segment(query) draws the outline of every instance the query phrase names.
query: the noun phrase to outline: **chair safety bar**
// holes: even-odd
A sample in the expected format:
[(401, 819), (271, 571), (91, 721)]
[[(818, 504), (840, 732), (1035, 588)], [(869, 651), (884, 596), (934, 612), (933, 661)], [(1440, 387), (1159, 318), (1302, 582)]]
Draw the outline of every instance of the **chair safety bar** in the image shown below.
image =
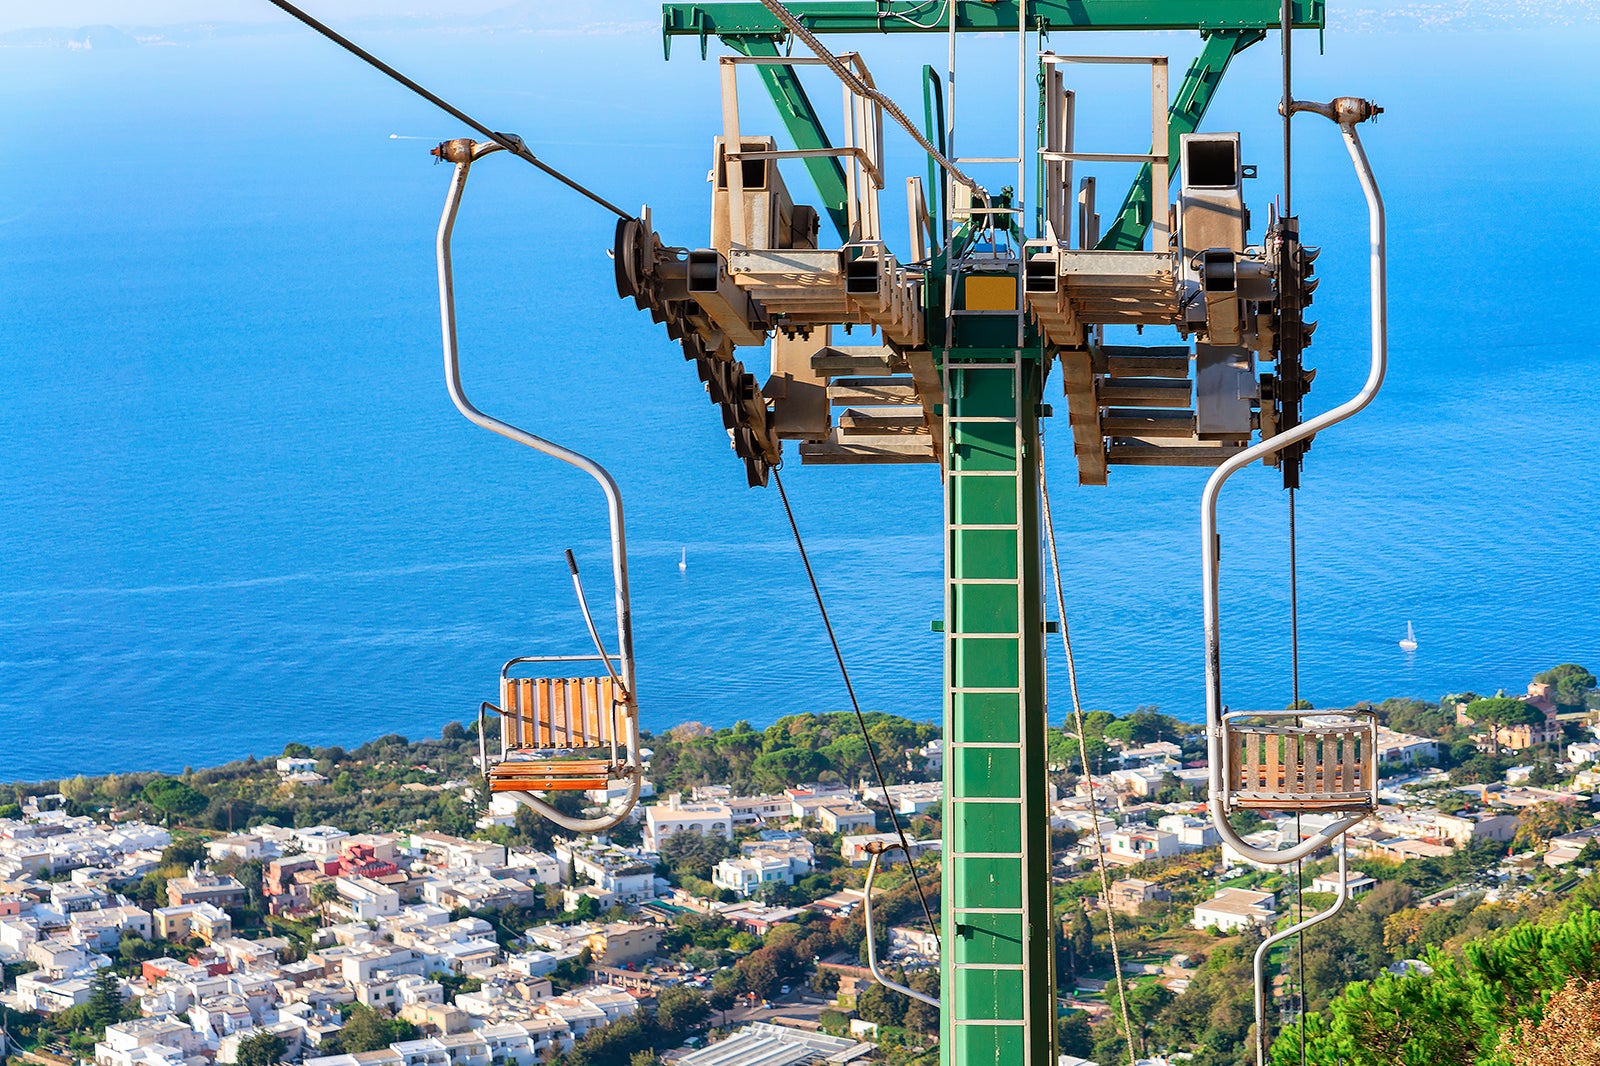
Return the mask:
[(1323, 848), (1368, 815), (1365, 809), (1337, 819), (1306, 840), (1284, 850), (1269, 850), (1246, 845), (1228, 821), (1225, 800), (1228, 790), (1224, 772), (1227, 739), (1221, 688), (1220, 657), (1218, 495), (1229, 477), (1250, 464), (1272, 456), (1361, 411), (1371, 402), (1381, 387), (1387, 368), (1386, 287), (1386, 239), (1384, 206), (1375, 178), (1354, 126), (1381, 113), (1381, 108), (1359, 98), (1343, 97), (1322, 105), (1290, 100), (1287, 113), (1307, 111), (1323, 115), (1338, 124), (1367, 202), (1369, 216), (1371, 327), (1371, 360), (1368, 378), (1358, 394), (1341, 405), (1227, 458), (1210, 476), (1202, 493), (1201, 518), (1204, 617), (1206, 644), (1207, 713), (1211, 818), (1224, 842), (1248, 860), (1275, 865), (1291, 863)]
[(567, 557), (586, 622), (603, 663), (619, 691), (614, 694), (622, 701), (627, 762), (623, 770), (630, 783), (622, 808), (594, 818), (574, 818), (527, 791), (511, 791), (517, 800), (569, 831), (588, 833), (605, 832), (624, 822), (638, 801), (643, 776), (635, 689), (635, 663), (628, 581), (623, 508), (619, 487), (608, 471), (592, 459), (488, 415), (472, 404), (462, 388), (454, 301), (451, 238), (464, 188), (472, 163), (503, 148), (497, 143), (457, 139), (440, 144), (434, 154), (455, 166), (437, 233), (436, 249), (446, 385), (454, 405), (470, 422), (587, 472), (598, 483), (607, 499), (618, 634), (617, 670), (601, 643), (584, 599), (576, 564), (569, 550)]
[[(887, 988), (938, 1008), (943, 1008), (940, 999), (933, 997), (887, 978), (881, 971), (877, 962), (872, 909), (872, 887), (880, 855), (887, 850), (906, 850), (897, 842), (872, 841), (865, 845), (870, 857), (864, 889), (863, 905), (869, 968), (874, 979)], [(911, 858), (908, 852), (907, 859)]]

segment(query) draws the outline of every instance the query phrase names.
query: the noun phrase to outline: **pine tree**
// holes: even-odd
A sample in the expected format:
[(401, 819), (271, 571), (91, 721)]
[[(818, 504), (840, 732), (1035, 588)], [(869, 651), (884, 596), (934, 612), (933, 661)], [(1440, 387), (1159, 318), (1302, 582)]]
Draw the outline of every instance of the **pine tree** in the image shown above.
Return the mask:
[(103, 969), (96, 972), (91, 981), (90, 996), (86, 1004), (88, 1018), (95, 1029), (102, 1034), (107, 1026), (115, 1024), (122, 1020), (124, 1002), (120, 981), (112, 969)]

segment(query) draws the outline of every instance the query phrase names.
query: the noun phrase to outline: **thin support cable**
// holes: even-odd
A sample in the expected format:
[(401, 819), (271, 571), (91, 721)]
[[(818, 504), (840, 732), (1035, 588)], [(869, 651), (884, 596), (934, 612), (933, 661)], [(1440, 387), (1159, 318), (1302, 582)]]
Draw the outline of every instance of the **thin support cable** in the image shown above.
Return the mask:
[(895, 810), (873, 741), (870, 735), (838, 641), (827, 612), (823, 598), (778, 469), (774, 467), (771, 472), (779, 493), (782, 504), (835, 657), (876, 777), (885, 800), (894, 830), (904, 851), (922, 909), (941, 951), (940, 928), (932, 913), (918, 873), (910, 843)]
[[(1306, 1004), (1304, 931), (1296, 935), (1296, 948), (1298, 959), (1298, 1011), (1297, 1026), (1299, 1033), (1299, 1048), (1302, 1066), (1306, 1064), (1305, 1022)], [(1296, 862), (1296, 880), (1297, 924), (1304, 924), (1303, 890), (1303, 859)], [(1303, 835), (1301, 828), (1301, 813), (1296, 811), (1297, 837)], [(1342, 868), (1339, 876), (1344, 876)]]
[(1084, 777), (1089, 783), (1089, 811), (1105, 910), (1122, 1022), (1128, 1049), (1130, 1064), (1136, 1063), (1139, 1057), (1135, 1048), (1120, 959), (1120, 951), (1116, 933), (1108, 873), (1095, 803), (1094, 780), (1089, 766), (1084, 719), (1072, 646), (1064, 603), (1064, 593), (1051, 505), (1047, 485), (1042, 439), (1038, 448), (1038, 466), (1040, 490), (1058, 613), (1058, 625), (1065, 651), (1075, 727)]
[(1288, 491), (1289, 574), (1292, 705), (1295, 710), (1300, 708), (1299, 633), (1298, 626), (1297, 565), (1296, 502), (1296, 490), (1291, 487)]
[[(1294, 697), (1294, 707), (1299, 707), (1299, 543), (1294, 528), (1294, 490), (1290, 487), (1290, 674)], [(1299, 957), (1299, 1044), (1301, 1048), (1301, 1066), (1306, 1066), (1306, 933), (1302, 932), (1294, 937), (1294, 954)], [(1306, 860), (1295, 860), (1294, 865), (1294, 905), (1297, 923), (1306, 921), (1306, 888), (1304, 882)], [(1297, 845), (1304, 835), (1301, 831), (1301, 813), (1294, 811), (1294, 837)], [(1285, 126), (1285, 163), (1288, 162), (1288, 126)], [(1285, 178), (1285, 193), (1288, 188), (1288, 178)]]
[(1292, 68), (1291, 55), (1293, 0), (1283, 0), (1281, 18), (1282, 80), (1282, 144), (1283, 156), (1282, 215), (1292, 215), (1291, 192), (1291, 112), (1289, 106), (1292, 100), (1291, 81)]
[(307, 13), (286, 0), (266, 0), (306, 26), (497, 144), (588, 199), (623, 219), (632, 219), (632, 215), (538, 158), (527, 147), (520, 136), (494, 131)]

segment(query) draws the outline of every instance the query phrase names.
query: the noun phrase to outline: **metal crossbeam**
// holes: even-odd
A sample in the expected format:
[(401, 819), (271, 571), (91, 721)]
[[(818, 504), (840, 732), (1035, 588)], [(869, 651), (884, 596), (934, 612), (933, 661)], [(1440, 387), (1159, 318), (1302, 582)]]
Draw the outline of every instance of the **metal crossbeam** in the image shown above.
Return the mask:
[[(1277, 29), (1281, 23), (1281, 6), (1278, 0), (1027, 0), (1027, 28), (1054, 31), (1256, 30)], [(926, 0), (795, 0), (785, 5), (814, 33), (867, 33), (948, 32), (947, 19), (930, 17)], [(786, 37), (783, 25), (757, 0), (728, 0), (706, 3), (664, 3), (662, 29), (668, 45), (675, 35), (699, 38), (739, 36)], [(955, 0), (957, 32), (1015, 32), (1018, 27), (1018, 0)], [(1323, 29), (1325, 20), (1324, 0), (1301, 0), (1294, 5), (1295, 28)]]
[[(1182, 136), (1196, 132), (1233, 56), (1266, 36), (1262, 29), (1250, 28), (1217, 32), (1207, 35), (1203, 49), (1188, 69), (1171, 103), (1168, 117), (1169, 159), (1177, 160)], [(1152, 166), (1148, 162), (1140, 169), (1121, 207), (1096, 246), (1101, 249), (1131, 251), (1141, 249), (1151, 224)], [(1172, 166), (1167, 173), (1169, 182), (1177, 177), (1178, 167)], [(1164, 206), (1166, 199), (1164, 189), (1161, 201)]]
[[(798, 150), (830, 150), (834, 147), (802, 84), (791, 65), (762, 65), (757, 68), (759, 76), (772, 97), (779, 115)], [(846, 204), (848, 195), (843, 166), (838, 158), (831, 156), (813, 156), (804, 158), (804, 164), (820, 195), (822, 205), (842, 241), (849, 240), (849, 225)], [(773, 57), (779, 54), (776, 44), (771, 37), (727, 37), (724, 42), (733, 50), (751, 57)]]

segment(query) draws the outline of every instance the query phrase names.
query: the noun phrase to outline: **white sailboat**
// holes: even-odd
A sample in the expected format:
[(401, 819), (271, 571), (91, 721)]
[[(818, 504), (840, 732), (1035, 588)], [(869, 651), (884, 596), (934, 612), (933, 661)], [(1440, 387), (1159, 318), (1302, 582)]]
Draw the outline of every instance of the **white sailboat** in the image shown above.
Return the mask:
[(1408, 651), (1413, 651), (1417, 649), (1418, 645), (1416, 640), (1412, 624), (1408, 619), (1407, 628), (1407, 634), (1405, 638), (1399, 641), (1399, 647)]
[(685, 572), (687, 567), (686, 554), (686, 547), (681, 550), (680, 561), (678, 565), (680, 572)]

